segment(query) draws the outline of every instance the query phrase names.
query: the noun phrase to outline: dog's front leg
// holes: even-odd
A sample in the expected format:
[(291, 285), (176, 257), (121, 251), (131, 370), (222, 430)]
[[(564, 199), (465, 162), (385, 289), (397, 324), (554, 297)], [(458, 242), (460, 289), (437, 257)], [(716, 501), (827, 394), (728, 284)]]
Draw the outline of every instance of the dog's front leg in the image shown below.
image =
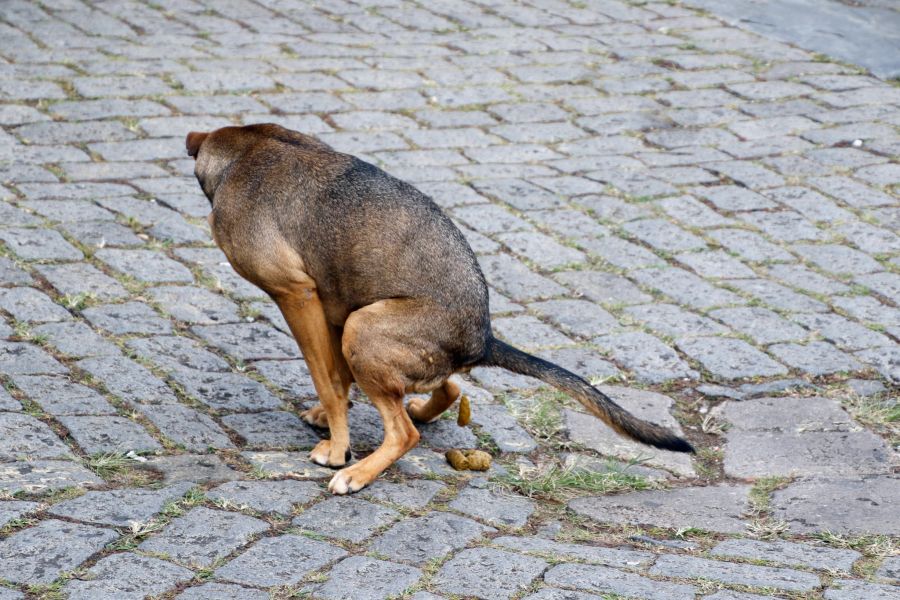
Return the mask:
[(347, 463), (350, 457), (349, 429), (347, 420), (348, 404), (347, 390), (349, 382), (342, 374), (341, 366), (336, 363), (337, 358), (333, 350), (333, 334), (327, 322), (320, 298), (314, 286), (302, 285), (273, 296), (300, 347), (309, 369), (322, 407), (326, 415), (331, 439), (321, 441), (310, 453), (311, 460), (323, 466), (339, 467)]

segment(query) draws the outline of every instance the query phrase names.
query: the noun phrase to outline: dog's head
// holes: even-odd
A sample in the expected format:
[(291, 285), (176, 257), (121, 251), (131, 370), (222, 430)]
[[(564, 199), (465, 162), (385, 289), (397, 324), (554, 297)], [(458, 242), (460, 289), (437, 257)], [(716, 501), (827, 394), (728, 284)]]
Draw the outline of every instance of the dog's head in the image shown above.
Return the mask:
[(267, 123), (242, 126), (233, 126), (225, 127), (209, 132), (189, 132), (185, 142), (188, 155), (195, 159), (195, 175), (208, 199), (212, 202), (217, 189), (227, 176), (234, 163), (251, 152), (261, 151), (260, 164), (253, 165), (258, 168), (266, 163), (274, 163), (277, 155), (287, 150), (312, 152), (331, 151), (330, 147), (312, 137), (285, 128), (276, 124)]

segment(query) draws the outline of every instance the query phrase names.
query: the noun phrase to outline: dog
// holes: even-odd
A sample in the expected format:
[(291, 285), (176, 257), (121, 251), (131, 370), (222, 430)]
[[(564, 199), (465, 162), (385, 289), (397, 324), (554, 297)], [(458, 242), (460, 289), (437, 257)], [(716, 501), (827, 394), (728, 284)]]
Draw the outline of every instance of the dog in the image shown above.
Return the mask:
[[(320, 441), (310, 453), (312, 462), (338, 469), (327, 487), (337, 495), (361, 490), (418, 443), (419, 434), (413, 423), (435, 421), (460, 395), (459, 386), (447, 378), (478, 366), (493, 366), (540, 379), (577, 399), (587, 410), (622, 435), (666, 450), (693, 452), (691, 444), (664, 428), (636, 418), (580, 377), (559, 366), (516, 349), (493, 337), (489, 315), (487, 284), (473, 252), (461, 232), (428, 196), (365, 161), (334, 150), (319, 139), (272, 124), (255, 124), (187, 134), (186, 150), (195, 160), (195, 175), (212, 208), (208, 218), (212, 236), (237, 273), (266, 292), (278, 305), (307, 362), (320, 403), (301, 415), (306, 421), (330, 429), (330, 438)], [(350, 466), (350, 438), (347, 420), (349, 387), (354, 381), (369, 398), (383, 419), (384, 439), (379, 449)], [(430, 399), (416, 398), (403, 405), (405, 394), (430, 392)]]

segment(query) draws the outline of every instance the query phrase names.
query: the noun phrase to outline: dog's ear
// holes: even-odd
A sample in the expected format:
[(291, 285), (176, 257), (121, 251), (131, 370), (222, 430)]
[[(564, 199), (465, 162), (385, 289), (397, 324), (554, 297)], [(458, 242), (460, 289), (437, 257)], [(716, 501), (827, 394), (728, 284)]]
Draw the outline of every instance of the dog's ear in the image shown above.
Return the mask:
[(196, 159), (201, 145), (209, 134), (206, 132), (189, 132), (186, 138), (186, 147), (188, 155)]

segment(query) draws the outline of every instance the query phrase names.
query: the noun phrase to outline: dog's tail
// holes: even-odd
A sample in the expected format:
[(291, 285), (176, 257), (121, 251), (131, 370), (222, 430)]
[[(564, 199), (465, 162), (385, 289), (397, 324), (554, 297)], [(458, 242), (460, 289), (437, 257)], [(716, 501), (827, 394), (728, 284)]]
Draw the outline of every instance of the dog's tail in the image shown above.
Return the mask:
[(592, 386), (585, 380), (571, 372), (557, 365), (521, 351), (492, 337), (488, 347), (488, 352), (480, 365), (501, 367), (515, 373), (540, 379), (577, 399), (589, 412), (600, 419), (617, 432), (636, 441), (667, 450), (681, 452), (695, 452), (690, 443), (663, 427), (639, 419), (618, 405), (610, 398)]

